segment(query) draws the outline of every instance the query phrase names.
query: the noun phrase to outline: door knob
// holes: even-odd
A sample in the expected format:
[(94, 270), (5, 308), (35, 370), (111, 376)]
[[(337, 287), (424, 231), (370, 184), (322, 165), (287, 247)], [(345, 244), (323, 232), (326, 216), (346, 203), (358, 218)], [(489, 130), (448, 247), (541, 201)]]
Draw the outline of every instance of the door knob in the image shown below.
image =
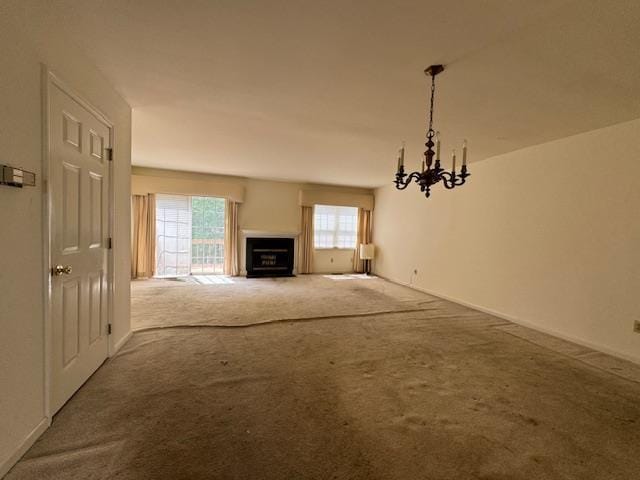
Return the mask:
[(64, 265), (66, 266), (60, 265), (56, 265), (56, 266), (52, 268), (52, 275), (56, 276), (67, 275), (72, 273), (72, 267), (69, 265)]

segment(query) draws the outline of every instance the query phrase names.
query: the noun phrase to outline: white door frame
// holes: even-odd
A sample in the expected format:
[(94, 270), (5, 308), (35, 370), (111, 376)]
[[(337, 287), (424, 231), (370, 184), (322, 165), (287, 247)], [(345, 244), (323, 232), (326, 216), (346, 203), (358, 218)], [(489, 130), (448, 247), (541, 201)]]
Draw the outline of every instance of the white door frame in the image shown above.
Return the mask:
[[(42, 127), (42, 170), (41, 177), (43, 196), (43, 253), (44, 317), (44, 398), (45, 414), (50, 425), (52, 418), (51, 408), (52, 346), (52, 312), (51, 255), (50, 251), (51, 237), (51, 213), (52, 197), (49, 185), (49, 179), (51, 155), (51, 146), (49, 137), (50, 125), (50, 113), (49, 108), (51, 87), (55, 86), (64, 92), (95, 116), (110, 129), (109, 148), (114, 148), (115, 130), (114, 125), (107, 116), (80, 95), (43, 63), (41, 67), (42, 113), (43, 118)], [(107, 254), (107, 297), (107, 323), (112, 326), (113, 306), (114, 270), (113, 249), (108, 249)], [(109, 193), (108, 234), (109, 238), (113, 238), (114, 213), (115, 199), (113, 183), (113, 162), (109, 161)], [(114, 353), (111, 339), (108, 339), (108, 357)]]

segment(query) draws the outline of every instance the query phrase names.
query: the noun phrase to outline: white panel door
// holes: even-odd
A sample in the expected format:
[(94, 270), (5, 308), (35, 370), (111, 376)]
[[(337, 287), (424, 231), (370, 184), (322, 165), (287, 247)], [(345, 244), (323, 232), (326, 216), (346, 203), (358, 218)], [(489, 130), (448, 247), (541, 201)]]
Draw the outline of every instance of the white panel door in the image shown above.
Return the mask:
[(109, 218), (109, 164), (106, 153), (111, 141), (111, 129), (53, 83), (51, 84), (49, 102), (49, 137), (50, 159), (49, 182), (51, 205), (51, 237), (50, 253), (52, 270), (51, 291), (52, 353), (51, 376), (51, 409), (54, 414), (106, 359), (108, 354), (108, 267), (107, 250)]

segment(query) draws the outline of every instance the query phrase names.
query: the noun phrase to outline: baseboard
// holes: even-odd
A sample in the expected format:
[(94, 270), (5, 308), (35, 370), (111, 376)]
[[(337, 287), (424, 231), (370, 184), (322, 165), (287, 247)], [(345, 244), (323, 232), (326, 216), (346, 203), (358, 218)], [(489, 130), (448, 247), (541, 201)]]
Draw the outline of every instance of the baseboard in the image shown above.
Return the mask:
[(115, 355), (126, 343), (132, 336), (134, 331), (130, 330), (122, 339), (115, 344), (112, 350), (109, 355), (111, 357)]
[(25, 438), (12, 455), (0, 465), (0, 479), (4, 477), (9, 471), (21, 458), (50, 425), (50, 419), (45, 416), (40, 422)]
[(618, 352), (604, 345), (594, 343), (559, 332), (555, 330), (542, 327), (534, 323), (524, 320), (518, 318), (508, 314), (475, 304), (418, 286), (396, 280), (377, 274), (375, 275), (379, 277), (396, 284), (400, 285), (467, 307), (528, 328), (543, 333), (601, 352), (614, 357), (629, 361), (633, 363), (640, 364), (640, 357), (633, 356)]

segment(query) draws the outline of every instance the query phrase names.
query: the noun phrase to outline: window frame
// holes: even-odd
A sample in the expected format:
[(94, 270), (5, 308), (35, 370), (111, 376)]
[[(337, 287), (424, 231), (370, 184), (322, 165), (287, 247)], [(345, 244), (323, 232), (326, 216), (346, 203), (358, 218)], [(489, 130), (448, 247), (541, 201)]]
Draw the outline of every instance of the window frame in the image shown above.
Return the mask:
[[(319, 204), (314, 205), (313, 216), (314, 222), (313, 226), (314, 240), (314, 250), (331, 250), (354, 251), (358, 249), (358, 208), (349, 206), (339, 205), (332, 205)], [(335, 220), (335, 227), (331, 230), (320, 230), (323, 233), (331, 233), (333, 237), (332, 244), (334, 246), (317, 246), (317, 234), (319, 230), (316, 223), (317, 208), (320, 207), (335, 209), (333, 213)], [(354, 231), (340, 230), (339, 226), (340, 210), (342, 209), (353, 209), (355, 214), (354, 216)], [(351, 247), (346, 247), (338, 246), (338, 239), (341, 233), (354, 233), (354, 245)]]

